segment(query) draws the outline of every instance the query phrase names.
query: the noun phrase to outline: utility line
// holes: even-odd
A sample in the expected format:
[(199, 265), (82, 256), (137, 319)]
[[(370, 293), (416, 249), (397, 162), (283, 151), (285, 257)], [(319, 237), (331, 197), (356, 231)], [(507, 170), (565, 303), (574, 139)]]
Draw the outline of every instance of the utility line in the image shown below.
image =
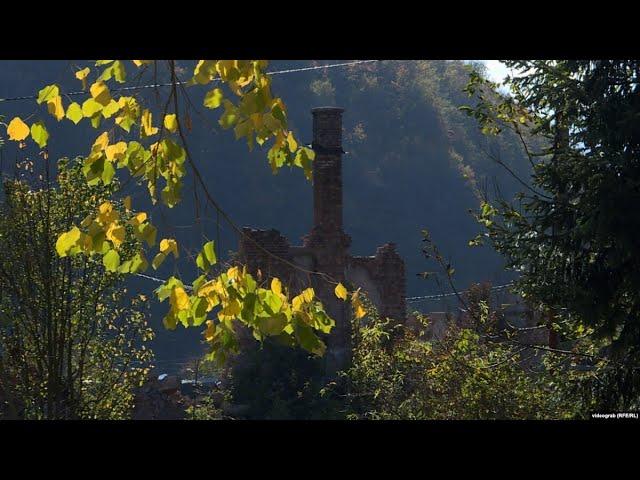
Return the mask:
[[(317, 70), (349, 66), (377, 62), (382, 60), (359, 60), (356, 61), (316, 66), (282, 70), (267, 72), (266, 74), (271, 76)], [(174, 85), (173, 81), (165, 83), (151, 84), (110, 89), (111, 92), (118, 92), (163, 87), (170, 87)], [(6, 98), (0, 98), (0, 102), (2, 102), (37, 99), (39, 95), (30, 95), (26, 96), (21, 96)], [(85, 90), (66, 93), (64, 95), (70, 96), (83, 95), (87, 94)], [(189, 81), (182, 81), (177, 83), (177, 85), (187, 85)], [(211, 83), (219, 82), (221, 78), (215, 78)]]
[[(432, 295), (412, 297), (406, 297), (405, 299), (407, 303), (414, 303), (426, 300), (438, 299), (448, 297), (455, 296), (470, 291), (468, 290), (464, 290), (457, 293), (453, 293)], [(167, 281), (160, 278), (138, 273), (137, 276), (153, 281), (157, 283), (164, 283)], [(497, 291), (502, 290), (509, 287), (513, 285), (513, 282), (505, 284), (496, 286), (490, 288), (491, 291)], [(191, 290), (191, 286), (185, 285), (185, 289)]]
[[(442, 294), (410, 297), (408, 297), (405, 299), (407, 303), (414, 303), (427, 300), (439, 299), (447, 297), (456, 296), (462, 293), (468, 292), (470, 290), (465, 290), (455, 293)], [(513, 282), (509, 282), (509, 283), (502, 285), (495, 286), (490, 288), (491, 291), (495, 291), (502, 290), (508, 287), (513, 285)]]

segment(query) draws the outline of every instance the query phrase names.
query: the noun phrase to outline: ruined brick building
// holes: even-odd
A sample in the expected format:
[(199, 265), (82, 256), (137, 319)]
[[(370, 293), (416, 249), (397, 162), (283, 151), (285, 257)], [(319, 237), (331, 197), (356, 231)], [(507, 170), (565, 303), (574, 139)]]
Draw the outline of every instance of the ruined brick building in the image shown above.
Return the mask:
[(350, 341), (350, 305), (336, 298), (333, 292), (335, 285), (327, 280), (327, 276), (352, 288), (362, 288), (382, 315), (403, 323), (406, 316), (405, 293), (406, 284), (404, 262), (397, 252), (394, 243), (388, 243), (378, 248), (374, 256), (352, 256), (349, 250), (351, 238), (343, 229), (342, 154), (342, 117), (343, 109), (331, 107), (313, 108), (313, 140), (312, 147), (315, 153), (313, 165), (313, 228), (303, 239), (302, 246), (292, 246), (288, 240), (275, 229), (263, 230), (243, 228), (245, 235), (241, 236), (238, 253), (241, 260), (253, 274), (259, 269), (266, 276), (277, 276), (287, 283), (292, 292), (296, 293), (311, 285), (325, 306), (327, 312), (336, 322), (336, 327), (328, 339), (327, 366), (329, 371), (344, 367), (349, 363)]

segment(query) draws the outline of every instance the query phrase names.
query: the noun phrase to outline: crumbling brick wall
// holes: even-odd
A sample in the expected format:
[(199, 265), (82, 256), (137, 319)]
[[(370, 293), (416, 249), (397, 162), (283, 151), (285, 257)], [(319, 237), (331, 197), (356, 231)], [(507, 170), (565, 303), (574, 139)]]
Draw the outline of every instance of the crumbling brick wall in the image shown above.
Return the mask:
[[(403, 323), (406, 319), (406, 284), (404, 262), (397, 252), (395, 244), (388, 243), (378, 248), (375, 256), (367, 257), (349, 257), (350, 269), (346, 279), (353, 283), (356, 288), (361, 287), (366, 291), (371, 289), (365, 288), (371, 284), (375, 286), (375, 291), (368, 291), (370, 300), (375, 304), (381, 317), (387, 317)], [(362, 273), (355, 275), (358, 268), (366, 270), (369, 278), (363, 277)]]
[(278, 231), (274, 229), (266, 230), (261, 230), (250, 228), (242, 228), (243, 234), (240, 239), (239, 248), (238, 252), (241, 263), (247, 266), (249, 272), (256, 274), (259, 270), (265, 278), (277, 276), (286, 278), (290, 275), (291, 269), (289, 265), (278, 259), (283, 259), (290, 262), (291, 258), (289, 252), (290, 246), (288, 240)]

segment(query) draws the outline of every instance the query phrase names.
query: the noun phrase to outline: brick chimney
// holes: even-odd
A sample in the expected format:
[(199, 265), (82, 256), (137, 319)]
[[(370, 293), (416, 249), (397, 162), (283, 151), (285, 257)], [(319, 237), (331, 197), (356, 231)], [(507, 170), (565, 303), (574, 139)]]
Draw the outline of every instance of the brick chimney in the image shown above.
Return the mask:
[(313, 164), (314, 218), (313, 230), (305, 239), (305, 246), (331, 246), (335, 248), (346, 250), (350, 244), (350, 238), (343, 232), (342, 157), (342, 115), (344, 109), (336, 107), (320, 107), (312, 109), (313, 121), (313, 140), (312, 147), (315, 153), (315, 158)]
[[(315, 262), (315, 270), (329, 275), (334, 281), (344, 282), (346, 265), (348, 260), (348, 248), (352, 240), (343, 232), (342, 157), (342, 108), (330, 107), (313, 108), (313, 140), (312, 147), (315, 153), (313, 169), (314, 221), (311, 232), (303, 239), (303, 245), (313, 251)], [(326, 369), (331, 374), (346, 367), (350, 361), (350, 339), (349, 306), (338, 300), (333, 293), (333, 288), (327, 288), (325, 279), (317, 277), (317, 292), (330, 316), (336, 320), (336, 327), (327, 340)]]

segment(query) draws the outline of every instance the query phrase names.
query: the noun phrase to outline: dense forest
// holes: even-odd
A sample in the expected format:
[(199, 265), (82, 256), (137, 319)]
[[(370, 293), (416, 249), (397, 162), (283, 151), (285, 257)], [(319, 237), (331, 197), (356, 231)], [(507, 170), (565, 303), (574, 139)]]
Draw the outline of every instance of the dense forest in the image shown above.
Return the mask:
[[(419, 273), (429, 268), (421, 252), (421, 229), (427, 229), (455, 269), (457, 285), (462, 289), (477, 281), (504, 283), (512, 278), (503, 269), (504, 260), (489, 247), (469, 248), (468, 243), (480, 230), (469, 210), (478, 208), (480, 194), (498, 189), (508, 199), (517, 189), (518, 183), (490, 157), (497, 156), (514, 171), (526, 174), (528, 166), (517, 137), (507, 134), (491, 139), (482, 134), (474, 121), (458, 109), (471, 101), (463, 90), (469, 79), (469, 66), (461, 61), (385, 61), (377, 63), (273, 76), (273, 89), (288, 105), (291, 128), (303, 142), (311, 142), (311, 107), (330, 105), (344, 107), (344, 206), (345, 230), (352, 238), (352, 254), (373, 255), (377, 246), (394, 241), (407, 265), (407, 296), (415, 296), (442, 292), (436, 283), (418, 277)], [(257, 148), (252, 152), (219, 127), (214, 115), (200, 107), (189, 136), (190, 146), (212, 192), (237, 224), (261, 228), (277, 228), (295, 245), (310, 229), (312, 217), (311, 187), (299, 170), (282, 169), (275, 176), (263, 158), (266, 150)], [(169, 220), (161, 211), (153, 221), (187, 248), (198, 249), (202, 234), (218, 241), (220, 256), (237, 248), (238, 237), (224, 224), (218, 225), (215, 209), (196, 209), (192, 186), (188, 181), (183, 192), (184, 201), (171, 212)], [(56, 82), (70, 91), (78, 90), (71, 74), (82, 61), (2, 61), (0, 81), (1, 98), (33, 94), (45, 84)], [(183, 329), (167, 334), (160, 325), (162, 308), (155, 304), (151, 324), (159, 332), (155, 351), (160, 362), (188, 359), (195, 351), (200, 333)], [(48, 147), (51, 158), (84, 154), (82, 146), (94, 140), (95, 132), (90, 126), (62, 124), (51, 126), (52, 139)], [(194, 265), (184, 256), (177, 263), (163, 265), (155, 275), (165, 279), (175, 271), (191, 275)], [(327, 61), (271, 61), (270, 71), (337, 62)], [(20, 113), (25, 105), (20, 101), (3, 103), (3, 114), (8, 118)], [(150, 281), (136, 278), (128, 279), (134, 290), (147, 291)], [(141, 94), (152, 105), (157, 105), (157, 95), (150, 89)], [(9, 173), (11, 160), (5, 151), (3, 170)], [(421, 310), (440, 309), (439, 305), (421, 304)], [(138, 192), (134, 200), (147, 203), (145, 195)]]

